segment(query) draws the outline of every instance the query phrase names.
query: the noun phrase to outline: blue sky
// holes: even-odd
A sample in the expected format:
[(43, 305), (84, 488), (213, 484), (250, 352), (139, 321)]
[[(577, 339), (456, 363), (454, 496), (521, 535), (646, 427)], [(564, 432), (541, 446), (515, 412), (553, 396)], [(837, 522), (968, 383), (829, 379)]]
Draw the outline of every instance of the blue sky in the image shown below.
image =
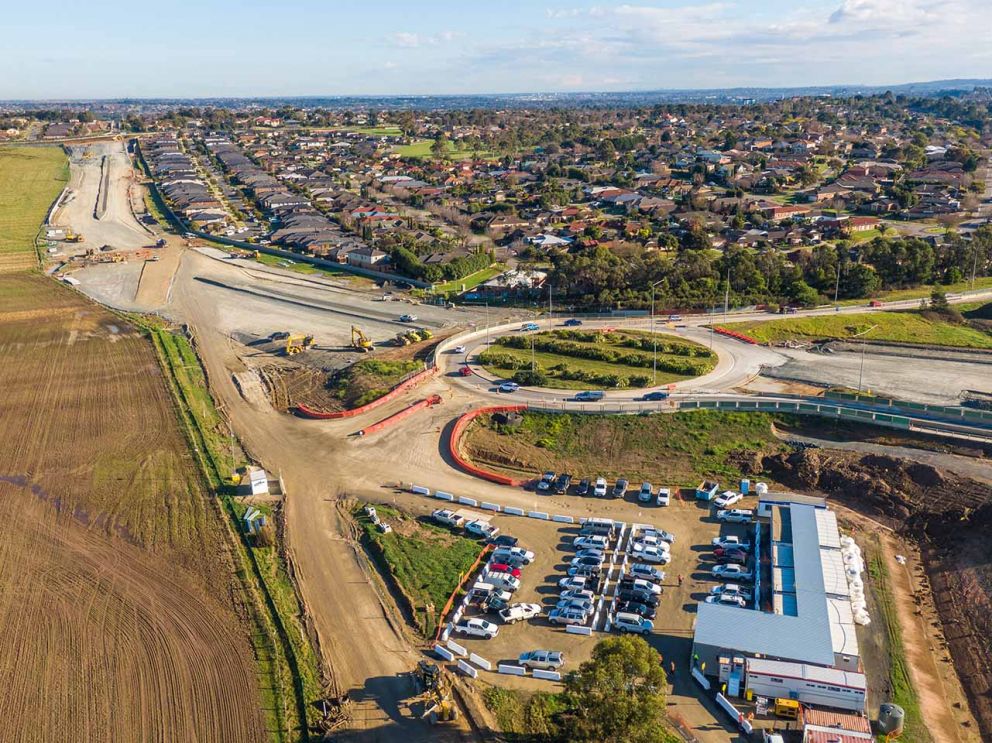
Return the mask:
[(49, 0), (44, 6), (7, 2), (2, 17), (5, 44), (0, 48), (0, 98), (164, 97), (572, 91), (850, 83), (883, 84), (956, 77), (992, 77), (992, 0), (661, 0), (624, 3), (531, 0), (406, 2), (379, 0), (287, 0), (263, 3), (256, 0), (173, 0), (169, 3)]

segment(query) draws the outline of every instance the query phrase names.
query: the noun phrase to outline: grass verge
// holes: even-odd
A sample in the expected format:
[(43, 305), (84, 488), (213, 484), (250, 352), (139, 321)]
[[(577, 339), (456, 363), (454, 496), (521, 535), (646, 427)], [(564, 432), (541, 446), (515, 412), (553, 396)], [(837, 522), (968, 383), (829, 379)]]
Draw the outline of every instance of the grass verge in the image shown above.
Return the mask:
[(379, 519), (389, 524), (392, 531), (386, 534), (379, 531), (361, 506), (355, 509), (355, 516), (364, 533), (365, 540), (374, 558), (393, 580), (401, 593), (417, 628), (425, 636), (430, 637), (435, 632), (440, 612), (481, 553), (483, 547), (478, 541), (459, 536), (446, 529), (417, 519), (393, 508), (377, 505), (376, 509)]
[(441, 294), (460, 293), (464, 291), (468, 291), (485, 282), (505, 272), (507, 267), (503, 264), (497, 264), (473, 273), (459, 279), (439, 284), (433, 287), (435, 294)]

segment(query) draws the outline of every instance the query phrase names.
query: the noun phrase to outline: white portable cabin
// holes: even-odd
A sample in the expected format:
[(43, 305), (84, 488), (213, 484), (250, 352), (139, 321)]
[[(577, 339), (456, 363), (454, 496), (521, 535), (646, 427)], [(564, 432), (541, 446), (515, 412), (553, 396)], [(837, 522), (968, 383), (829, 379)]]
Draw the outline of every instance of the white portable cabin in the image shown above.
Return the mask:
[(765, 659), (749, 658), (746, 664), (746, 677), (745, 688), (755, 695), (771, 698), (791, 698), (803, 703), (851, 711), (864, 712), (866, 701), (866, 679), (864, 674), (809, 664), (784, 662)]

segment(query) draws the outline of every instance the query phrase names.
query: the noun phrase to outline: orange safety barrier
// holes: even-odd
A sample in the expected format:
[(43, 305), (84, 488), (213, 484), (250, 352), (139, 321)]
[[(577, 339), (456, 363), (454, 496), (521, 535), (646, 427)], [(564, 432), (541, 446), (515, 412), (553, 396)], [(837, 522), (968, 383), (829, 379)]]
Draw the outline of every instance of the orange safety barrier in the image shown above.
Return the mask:
[(480, 564), (486, 560), (488, 553), (494, 549), (493, 544), (486, 544), (471, 567), (461, 578), (458, 584), (450, 596), (444, 607), (438, 616), (437, 627), (435, 638), (435, 642), (438, 641), (445, 625), (445, 619), (450, 612), (458, 595), (464, 588), (465, 583), (474, 575)]
[(436, 394), (421, 400), (365, 428), (358, 431), (358, 436), (365, 436), (376, 432), (407, 417), (418, 410), (433, 406), (442, 403), (442, 398)]
[(757, 345), (760, 343), (757, 340), (745, 334), (727, 328), (716, 326), (713, 329), (715, 333), (728, 337), (730, 337), (752, 345)]
[(498, 412), (519, 412), (527, 409), (527, 405), (516, 405), (512, 406), (497, 406), (481, 408), (469, 412), (461, 416), (456, 422), (452, 430), (449, 442), (449, 454), (461, 469), (475, 476), (495, 483), (517, 487), (522, 486), (529, 481), (516, 479), (480, 468), (463, 458), (459, 451), (459, 440), (466, 427), (478, 416)]
[(408, 390), (420, 384), (434, 376), (439, 369), (435, 366), (411, 377), (398, 385), (385, 395), (357, 408), (341, 411), (328, 412), (318, 411), (302, 404), (294, 408), (293, 412), (302, 417), (310, 419), (328, 420), (348, 418), (357, 416), (382, 405), (396, 398)]

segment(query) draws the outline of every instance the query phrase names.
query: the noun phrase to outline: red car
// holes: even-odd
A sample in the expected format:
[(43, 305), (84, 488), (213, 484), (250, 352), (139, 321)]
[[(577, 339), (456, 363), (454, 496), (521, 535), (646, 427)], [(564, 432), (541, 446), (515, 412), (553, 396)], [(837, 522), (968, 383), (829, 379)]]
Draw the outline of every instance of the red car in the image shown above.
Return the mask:
[(472, 375), (472, 369), (467, 366), (463, 366), (459, 368), (458, 375), (465, 377)]
[(511, 574), (514, 578), (520, 578), (521, 574), (521, 569), (502, 563), (494, 563), (489, 566), (489, 570), (492, 572), (503, 572)]

